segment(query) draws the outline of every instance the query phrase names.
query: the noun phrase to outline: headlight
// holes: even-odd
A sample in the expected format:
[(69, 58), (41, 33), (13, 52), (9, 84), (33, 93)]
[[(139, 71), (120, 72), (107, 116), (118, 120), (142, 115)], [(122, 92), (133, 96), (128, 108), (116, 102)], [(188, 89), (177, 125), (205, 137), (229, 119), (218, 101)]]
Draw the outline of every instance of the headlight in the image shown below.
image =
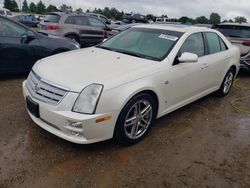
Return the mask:
[(101, 94), (103, 87), (102, 85), (96, 84), (91, 84), (82, 90), (82, 91), (79, 95), (76, 101), (72, 110), (73, 111), (79, 113), (89, 114), (93, 114), (95, 112), (96, 106)]

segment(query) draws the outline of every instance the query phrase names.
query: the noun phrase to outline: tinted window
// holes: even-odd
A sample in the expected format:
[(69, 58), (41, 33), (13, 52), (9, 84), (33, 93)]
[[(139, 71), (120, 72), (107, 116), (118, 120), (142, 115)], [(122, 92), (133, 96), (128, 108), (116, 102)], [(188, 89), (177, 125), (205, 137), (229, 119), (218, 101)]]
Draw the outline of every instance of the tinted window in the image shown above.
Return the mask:
[(226, 45), (223, 40), (219, 37), (221, 47), (221, 51), (224, 51), (228, 49)]
[(0, 37), (21, 37), (26, 34), (27, 34), (27, 32), (26, 28), (24, 28), (12, 22), (8, 21), (4, 19), (0, 19)]
[(216, 53), (221, 51), (221, 48), (219, 38), (217, 34), (216, 33), (212, 33), (212, 32), (210, 33), (205, 33), (207, 41), (208, 47), (208, 53), (211, 54)]
[(94, 27), (105, 28), (104, 22), (103, 24), (101, 21), (100, 21), (94, 18), (89, 17), (89, 21), (90, 25)]
[(0, 11), (0, 15), (5, 15), (5, 12), (1, 10)]
[(165, 58), (169, 53), (179, 38), (182, 34), (181, 32), (177, 32), (164, 30), (153, 29), (137, 28), (132, 28), (118, 34), (100, 45), (100, 47), (110, 50), (143, 58), (148, 59), (159, 61)]
[(65, 23), (68, 24), (75, 24), (75, 20), (73, 16), (69, 16), (66, 20)]
[(44, 22), (58, 23), (60, 19), (60, 16), (55, 14), (50, 14), (45, 17)]
[(195, 33), (197, 34), (193, 34), (187, 38), (180, 50), (178, 56), (182, 56), (180, 55), (185, 52), (193, 53), (198, 55), (198, 57), (204, 56), (204, 43), (203, 38), (201, 33)]
[(221, 26), (217, 26), (217, 29), (221, 32), (226, 36), (230, 37), (243, 38), (250, 38), (250, 27), (242, 26), (235, 26), (219, 25)]
[(109, 21), (105, 18), (106, 17), (101, 16), (100, 15), (100, 19), (105, 23)]
[(84, 16), (69, 16), (65, 22), (65, 23), (69, 24), (82, 25), (88, 25), (88, 21), (86, 17)]

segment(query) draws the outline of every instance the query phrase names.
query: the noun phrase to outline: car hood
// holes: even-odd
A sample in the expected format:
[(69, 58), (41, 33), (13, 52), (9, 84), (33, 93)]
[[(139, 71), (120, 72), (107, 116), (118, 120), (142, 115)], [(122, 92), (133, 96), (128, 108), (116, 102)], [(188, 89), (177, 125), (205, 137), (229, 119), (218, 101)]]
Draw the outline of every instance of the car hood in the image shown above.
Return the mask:
[(123, 54), (94, 47), (68, 52), (43, 59), (36, 63), (33, 68), (33, 71), (42, 78), (51, 82), (68, 88), (74, 92), (79, 92), (85, 87), (93, 83), (102, 84), (105, 86), (105, 89), (109, 89), (118, 86), (122, 84), (139, 78), (142, 74), (138, 73), (144, 70), (149, 68), (151, 66), (158, 64), (158, 62), (144, 59)]

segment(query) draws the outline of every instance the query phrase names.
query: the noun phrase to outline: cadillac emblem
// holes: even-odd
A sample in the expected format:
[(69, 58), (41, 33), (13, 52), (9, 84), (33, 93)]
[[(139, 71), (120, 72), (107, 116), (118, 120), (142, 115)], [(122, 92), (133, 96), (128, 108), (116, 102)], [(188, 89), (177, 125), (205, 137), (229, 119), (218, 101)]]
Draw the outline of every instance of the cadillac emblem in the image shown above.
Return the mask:
[(35, 84), (34, 88), (37, 93), (40, 89), (40, 86), (37, 84), (39, 83), (35, 83)]

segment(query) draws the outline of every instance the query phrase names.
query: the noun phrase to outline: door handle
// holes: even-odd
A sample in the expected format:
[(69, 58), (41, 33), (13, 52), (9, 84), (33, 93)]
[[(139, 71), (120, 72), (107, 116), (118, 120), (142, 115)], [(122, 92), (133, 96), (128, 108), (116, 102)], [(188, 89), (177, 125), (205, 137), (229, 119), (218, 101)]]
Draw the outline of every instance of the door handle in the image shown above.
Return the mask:
[(201, 68), (202, 70), (208, 68), (209, 66), (210, 65), (204, 64)]

